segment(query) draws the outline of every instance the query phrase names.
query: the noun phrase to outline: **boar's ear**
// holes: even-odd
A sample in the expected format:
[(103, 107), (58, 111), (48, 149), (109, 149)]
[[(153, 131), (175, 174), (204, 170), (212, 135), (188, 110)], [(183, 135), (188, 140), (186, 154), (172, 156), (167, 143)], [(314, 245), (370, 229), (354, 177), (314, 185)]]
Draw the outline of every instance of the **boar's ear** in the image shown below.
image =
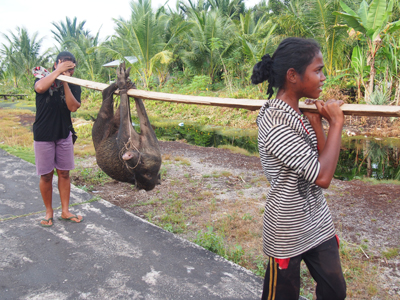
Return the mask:
[(122, 159), (126, 161), (129, 160), (133, 159), (137, 160), (139, 158), (139, 154), (138, 152), (129, 151), (125, 152), (122, 156)]

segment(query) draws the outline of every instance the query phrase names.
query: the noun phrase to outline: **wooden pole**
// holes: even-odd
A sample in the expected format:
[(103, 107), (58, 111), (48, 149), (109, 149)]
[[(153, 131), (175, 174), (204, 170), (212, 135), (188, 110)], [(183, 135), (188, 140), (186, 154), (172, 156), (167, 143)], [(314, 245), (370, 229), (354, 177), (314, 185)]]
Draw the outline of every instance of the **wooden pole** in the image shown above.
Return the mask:
[[(242, 99), (226, 98), (210, 97), (196, 96), (164, 93), (147, 91), (134, 89), (129, 89), (128, 94), (129, 96), (138, 98), (171, 102), (179, 103), (205, 105), (226, 107), (247, 109), (252, 111), (260, 109), (266, 100)], [(345, 104), (341, 106), (341, 108), (345, 115), (362, 116), (373, 116), (396, 117), (400, 117), (400, 106), (371, 105), (351, 104)], [(58, 79), (63, 81), (95, 90), (102, 91), (110, 85), (101, 83), (100, 83), (62, 75), (58, 75)], [(302, 111), (316, 112), (317, 111), (314, 105), (307, 105), (303, 102), (299, 102), (299, 106)], [(115, 94), (119, 94), (118, 89)]]

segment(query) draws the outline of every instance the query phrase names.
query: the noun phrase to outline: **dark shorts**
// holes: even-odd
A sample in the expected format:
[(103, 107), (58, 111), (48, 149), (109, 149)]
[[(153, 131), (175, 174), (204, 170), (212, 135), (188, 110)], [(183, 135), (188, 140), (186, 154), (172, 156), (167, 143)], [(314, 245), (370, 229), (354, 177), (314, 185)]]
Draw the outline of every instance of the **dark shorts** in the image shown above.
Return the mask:
[(74, 151), (71, 132), (70, 135), (65, 139), (61, 139), (54, 141), (34, 141), (34, 146), (36, 167), (37, 175), (44, 175), (52, 172), (55, 168), (59, 170), (74, 170)]

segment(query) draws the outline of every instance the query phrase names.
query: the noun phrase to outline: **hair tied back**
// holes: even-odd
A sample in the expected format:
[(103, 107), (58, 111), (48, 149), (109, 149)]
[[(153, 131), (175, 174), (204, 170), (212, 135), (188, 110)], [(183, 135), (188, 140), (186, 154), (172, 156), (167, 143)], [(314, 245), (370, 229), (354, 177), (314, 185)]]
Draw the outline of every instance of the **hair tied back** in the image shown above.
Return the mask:
[(271, 64), (273, 63), (273, 59), (272, 58), (269, 54), (265, 54), (262, 58), (262, 62), (265, 64)]
[(265, 81), (270, 81), (273, 76), (272, 77), (273, 69), (273, 60), (269, 54), (265, 54), (262, 58), (262, 60), (255, 65), (253, 69), (253, 73), (251, 77), (252, 82), (253, 84), (257, 84), (261, 83)]

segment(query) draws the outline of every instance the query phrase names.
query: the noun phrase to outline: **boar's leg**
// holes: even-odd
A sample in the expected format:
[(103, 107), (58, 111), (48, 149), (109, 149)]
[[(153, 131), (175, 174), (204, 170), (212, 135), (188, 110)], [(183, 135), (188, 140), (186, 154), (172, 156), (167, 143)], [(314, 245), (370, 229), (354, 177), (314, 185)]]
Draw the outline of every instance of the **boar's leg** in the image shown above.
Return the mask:
[(154, 188), (154, 184), (161, 184), (161, 180), (159, 170), (161, 163), (161, 156), (158, 141), (155, 133), (149, 121), (142, 99), (135, 98), (136, 109), (140, 123), (140, 130), (141, 128), (140, 139), (141, 143), (140, 146), (142, 150), (147, 153), (143, 158), (148, 168), (149, 173), (153, 173), (151, 183), (149, 179), (149, 185), (147, 190)]
[(133, 127), (131, 118), (129, 97), (126, 92), (135, 85), (129, 80), (130, 67), (126, 71), (124, 63), (119, 66), (117, 70), (118, 81), (117, 81), (120, 92), (120, 100), (119, 113), (116, 113), (116, 117), (119, 116), (119, 128), (117, 138), (118, 144), (118, 148), (123, 150), (120, 155), (124, 161), (132, 160), (129, 164), (131, 167), (137, 164), (139, 159), (140, 137)]
[(133, 98), (135, 99), (136, 108), (140, 124), (141, 133), (140, 133), (142, 140), (142, 144), (145, 144), (146, 148), (157, 150), (158, 153), (159, 151), (159, 147), (157, 138), (148, 118), (148, 116), (143, 103), (142, 99), (137, 98)]
[(97, 117), (96, 121), (93, 126), (92, 133), (92, 137), (95, 149), (99, 146), (101, 142), (113, 133), (117, 128), (111, 124), (113, 123), (114, 111), (113, 106), (114, 102), (113, 98), (113, 94), (118, 88), (117, 84), (113, 83), (103, 91), (102, 96), (103, 94), (103, 101)]

